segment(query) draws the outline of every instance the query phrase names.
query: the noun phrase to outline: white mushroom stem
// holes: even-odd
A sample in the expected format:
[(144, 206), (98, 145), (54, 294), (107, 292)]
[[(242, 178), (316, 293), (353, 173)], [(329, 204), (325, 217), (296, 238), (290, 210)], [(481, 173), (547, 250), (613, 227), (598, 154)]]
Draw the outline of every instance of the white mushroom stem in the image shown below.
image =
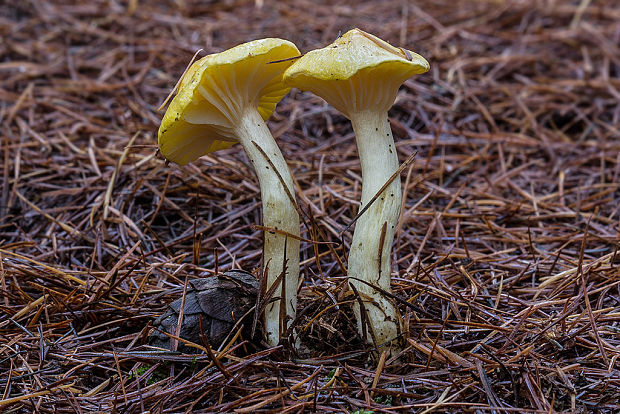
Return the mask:
[[(400, 214), (401, 196), (400, 178), (396, 177), (356, 222), (348, 262), (348, 275), (365, 281), (391, 293), (390, 282), (391, 275), (390, 254), (396, 225)], [(365, 207), (390, 178), (399, 167), (398, 158), (386, 112), (365, 111), (349, 114), (355, 134), (362, 168), (362, 191), (360, 211)], [(350, 283), (358, 290), (362, 299), (368, 319), (367, 327), (373, 330), (378, 346), (396, 338), (400, 332), (400, 317), (398, 311), (390, 299), (366, 284), (350, 279)], [(360, 313), (360, 307), (355, 305), (359, 333), (363, 335), (362, 319)], [(372, 343), (371, 332), (366, 333), (368, 343)]]
[[(265, 227), (276, 229), (299, 237), (300, 227), (298, 214), (282, 184), (283, 180), (287, 187), (290, 195), (294, 196), (293, 181), (287, 164), (271, 133), (256, 109), (248, 108), (243, 112), (234, 128), (235, 133), (254, 166), (260, 185), (263, 210), (263, 223)], [(267, 343), (271, 346), (277, 345), (281, 336), (295, 317), (297, 300), (297, 289), (299, 273), (299, 240), (285, 235), (266, 231), (264, 235), (264, 270), (267, 274), (267, 292), (282, 272), (285, 258), (286, 262), (285, 286), (286, 320), (280, 321), (280, 301), (275, 301), (268, 305), (265, 311), (265, 334)], [(282, 297), (281, 284), (275, 291), (273, 297)], [(279, 178), (273, 167), (275, 167), (282, 179)], [(264, 156), (269, 157), (270, 163)]]

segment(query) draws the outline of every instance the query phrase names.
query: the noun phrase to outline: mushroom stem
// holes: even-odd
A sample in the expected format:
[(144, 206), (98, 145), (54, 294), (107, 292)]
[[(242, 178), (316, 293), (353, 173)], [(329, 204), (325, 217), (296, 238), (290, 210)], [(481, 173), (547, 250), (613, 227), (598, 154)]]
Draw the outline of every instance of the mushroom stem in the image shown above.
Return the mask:
[[(235, 127), (235, 133), (254, 166), (259, 181), (263, 208), (263, 222), (265, 227), (276, 229), (298, 237), (300, 233), (299, 215), (284, 187), (282, 181), (286, 184), (290, 195), (294, 196), (293, 181), (288, 166), (267, 126), (255, 108), (246, 108)], [(265, 335), (267, 343), (271, 346), (276, 346), (279, 342), (280, 337), (295, 318), (299, 269), (299, 240), (282, 234), (266, 231), (264, 235), (264, 251), (263, 255), (264, 269), (267, 274), (267, 292), (282, 272), (285, 258), (286, 262), (285, 287), (284, 292), (286, 304), (286, 320), (282, 322), (282, 331), (280, 317), (280, 300), (270, 303), (265, 309)], [(281, 297), (282, 291), (280, 287), (275, 290), (274, 297)], [(272, 167), (276, 168), (282, 180), (278, 176)]]
[[(348, 275), (365, 281), (386, 291), (391, 292), (390, 283), (391, 272), (390, 255), (396, 225), (400, 214), (401, 196), (401, 187), (400, 178), (396, 177), (385, 189), (356, 223), (349, 256)], [(349, 114), (355, 134), (362, 170), (362, 191), (360, 211), (386, 183), (398, 168), (399, 164), (391, 129), (388, 120), (387, 112), (379, 111), (363, 111)], [(378, 291), (367, 285), (354, 280), (350, 280), (362, 297), (368, 318), (368, 327), (372, 329), (378, 346), (396, 338), (401, 331), (400, 317), (397, 309), (392, 302)], [(355, 311), (358, 322), (358, 330), (363, 336), (363, 330), (360, 306), (356, 305)], [(367, 331), (367, 341), (372, 344), (372, 334)]]

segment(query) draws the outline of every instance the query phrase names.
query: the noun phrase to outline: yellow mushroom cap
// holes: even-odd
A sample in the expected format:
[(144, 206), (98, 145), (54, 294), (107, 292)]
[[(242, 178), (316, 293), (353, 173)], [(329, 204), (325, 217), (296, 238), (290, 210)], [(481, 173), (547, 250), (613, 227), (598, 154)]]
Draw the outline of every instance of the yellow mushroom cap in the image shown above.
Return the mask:
[(339, 38), (329, 46), (308, 52), (287, 69), (284, 75), (284, 81), (287, 85), (310, 91), (320, 96), (346, 116), (353, 112), (376, 109), (387, 110), (393, 103), (400, 85), (411, 76), (429, 71), (430, 65), (421, 55), (407, 50), (395, 47), (373, 35), (356, 28), (349, 31)]
[(195, 62), (188, 70), (180, 83), (177, 94), (172, 101), (162, 119), (158, 133), (158, 142), (160, 151), (168, 160), (184, 165), (205, 154), (232, 146), (237, 140), (233, 130), (240, 116), (250, 108), (256, 108), (264, 120), (270, 117), (277, 104), (290, 89), (282, 83), (282, 74), (293, 62), (288, 59), (299, 55), (299, 50), (292, 42), (275, 38), (266, 38), (245, 43), (219, 53), (206, 56)]

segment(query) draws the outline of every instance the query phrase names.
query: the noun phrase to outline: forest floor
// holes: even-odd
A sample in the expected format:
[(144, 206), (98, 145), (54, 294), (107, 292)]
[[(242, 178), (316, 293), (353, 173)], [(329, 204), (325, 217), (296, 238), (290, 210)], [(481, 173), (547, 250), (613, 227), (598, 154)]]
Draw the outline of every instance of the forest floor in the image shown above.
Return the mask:
[[(145, 1), (96, 0), (90, 2), (32, 0), (0, 2), (0, 409), (1, 413), (169, 412), (502, 412), (507, 413), (620, 412), (620, 47), (620, 7), (616, 1), (397, 0), (344, 2), (299, 0)], [(399, 358), (381, 358), (357, 334), (344, 267), (352, 232), (345, 229), (358, 211), (361, 186), (360, 167), (350, 121), (312, 94), (291, 91), (268, 122), (297, 181), (297, 198), (311, 225), (302, 229), (302, 237), (335, 245), (302, 243), (297, 330), (304, 354), (291, 353), (286, 347), (264, 348), (244, 336), (211, 353), (190, 354), (148, 347), (153, 320), (182, 295), (185, 281), (234, 268), (260, 273), (262, 243), (260, 194), (256, 176), (240, 146), (214, 153), (184, 167), (167, 163), (157, 152), (158, 109), (197, 50), (212, 53), (264, 36), (293, 40), (302, 52), (327, 45), (353, 26), (424, 55), (432, 69), (405, 82), (389, 115), (401, 163), (417, 150), (415, 160), (402, 173), (404, 204), (393, 248), (392, 287), (405, 323), (408, 347)]]

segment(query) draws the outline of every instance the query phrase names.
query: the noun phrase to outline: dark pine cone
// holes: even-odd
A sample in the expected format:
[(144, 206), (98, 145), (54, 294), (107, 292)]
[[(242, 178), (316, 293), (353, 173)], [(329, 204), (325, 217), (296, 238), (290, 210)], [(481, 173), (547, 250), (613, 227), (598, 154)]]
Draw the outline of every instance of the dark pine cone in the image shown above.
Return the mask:
[[(200, 318), (202, 318), (202, 328), (212, 348), (217, 348), (224, 341), (240, 318), (244, 315), (255, 305), (258, 288), (258, 283), (252, 274), (239, 270), (232, 270), (213, 277), (191, 280), (188, 285), (185, 301), (184, 314), (179, 337), (201, 345)], [(159, 330), (175, 334), (182, 301), (181, 297), (170, 304), (168, 310), (154, 321), (153, 325)], [(149, 339), (150, 345), (170, 349), (170, 338), (157, 330), (154, 330)], [(242, 323), (247, 331), (251, 329), (254, 314), (249, 314)], [(178, 350), (188, 352), (193, 349), (179, 343)]]

